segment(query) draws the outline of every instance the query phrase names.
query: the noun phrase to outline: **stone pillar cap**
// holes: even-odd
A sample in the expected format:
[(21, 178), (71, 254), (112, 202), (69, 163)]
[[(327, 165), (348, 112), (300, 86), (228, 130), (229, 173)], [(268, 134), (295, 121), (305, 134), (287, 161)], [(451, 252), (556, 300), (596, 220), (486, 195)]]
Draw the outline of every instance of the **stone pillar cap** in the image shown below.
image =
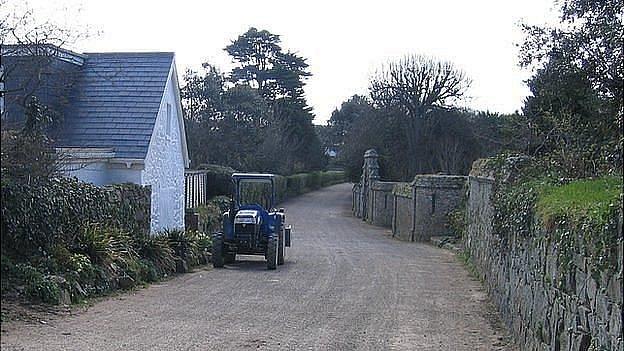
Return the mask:
[(374, 157), (377, 158), (378, 156), (378, 154), (375, 149), (370, 149), (366, 151), (364, 155), (365, 158), (370, 158)]

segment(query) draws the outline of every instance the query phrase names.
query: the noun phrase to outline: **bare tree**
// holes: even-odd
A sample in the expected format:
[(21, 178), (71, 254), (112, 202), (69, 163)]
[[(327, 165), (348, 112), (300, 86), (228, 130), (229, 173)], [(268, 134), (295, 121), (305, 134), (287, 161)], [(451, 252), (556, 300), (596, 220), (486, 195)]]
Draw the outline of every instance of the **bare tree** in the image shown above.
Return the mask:
[[(13, 119), (7, 119), (8, 107), (13, 106), (19, 111), (17, 119), (23, 121), (23, 114), (29, 100), (42, 86), (50, 92), (63, 92), (73, 83), (73, 73), (71, 68), (67, 65), (58, 65), (58, 57), (69, 58), (72, 53), (62, 48), (73, 44), (89, 35), (88, 30), (68, 27), (50, 20), (37, 17), (33, 9), (29, 8), (20, 1), (0, 0), (0, 52), (2, 60), (0, 62), (0, 100), (3, 129), (13, 127)], [(55, 79), (48, 79), (51, 74), (56, 74)], [(59, 95), (57, 100), (62, 100), (63, 96)]]
[(369, 91), (373, 102), (379, 107), (384, 107), (401, 111), (406, 123), (405, 128), (409, 151), (409, 169), (412, 174), (424, 171), (423, 166), (418, 160), (419, 143), (432, 127), (430, 119), (432, 111), (452, 108), (454, 104), (464, 97), (471, 83), (463, 71), (455, 67), (452, 63), (437, 60), (429, 57), (418, 55), (409, 55), (397, 61), (389, 63), (376, 72), (370, 80)]

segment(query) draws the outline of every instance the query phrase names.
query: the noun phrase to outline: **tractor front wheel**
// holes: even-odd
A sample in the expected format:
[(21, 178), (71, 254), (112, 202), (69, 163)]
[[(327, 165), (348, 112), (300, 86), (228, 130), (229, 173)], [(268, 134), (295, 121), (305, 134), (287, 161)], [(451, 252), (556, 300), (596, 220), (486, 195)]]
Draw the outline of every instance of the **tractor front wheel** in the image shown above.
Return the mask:
[(214, 268), (222, 268), (224, 265), (224, 252), (223, 254), (224, 246), (223, 235), (220, 233), (214, 233), (212, 240), (212, 256), (211, 258)]
[(270, 270), (275, 270), (277, 266), (277, 254), (278, 238), (272, 236), (268, 238), (267, 247), (266, 257), (267, 263), (267, 268)]

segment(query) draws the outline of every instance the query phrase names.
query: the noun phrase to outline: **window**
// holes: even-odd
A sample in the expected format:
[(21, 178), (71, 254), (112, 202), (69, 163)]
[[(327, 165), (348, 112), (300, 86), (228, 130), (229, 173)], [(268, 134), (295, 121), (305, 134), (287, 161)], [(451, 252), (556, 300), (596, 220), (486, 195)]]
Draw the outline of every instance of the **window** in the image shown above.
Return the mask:
[(166, 134), (167, 136), (171, 136), (171, 129), (172, 117), (171, 104), (167, 103), (166, 108)]

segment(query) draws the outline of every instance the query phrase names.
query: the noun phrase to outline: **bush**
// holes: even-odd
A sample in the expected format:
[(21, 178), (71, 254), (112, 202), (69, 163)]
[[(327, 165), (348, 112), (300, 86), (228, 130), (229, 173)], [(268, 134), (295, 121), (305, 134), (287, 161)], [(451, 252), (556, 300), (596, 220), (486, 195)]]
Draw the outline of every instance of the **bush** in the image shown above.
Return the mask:
[[(158, 277), (162, 277), (174, 272), (176, 267), (174, 251), (170, 245), (169, 238), (167, 235), (157, 234), (159, 235), (146, 236), (136, 241), (136, 250), (139, 256), (150, 263), (152, 267), (148, 267), (149, 269), (153, 269)], [(151, 276), (153, 272), (149, 272)]]
[(108, 273), (112, 277), (123, 275), (127, 269), (133, 264), (137, 256), (133, 246), (133, 242), (128, 233), (120, 230), (95, 224), (96, 225), (84, 225), (81, 235), (78, 239), (74, 251), (87, 255), (93, 263), (103, 267)]
[[(81, 235), (80, 231), (84, 223), (95, 223), (120, 228), (132, 233), (147, 232), (149, 220), (149, 190), (138, 185), (127, 184), (106, 188), (101, 188), (69, 178), (55, 178), (43, 183), (25, 184), (3, 180), (1, 190), (1, 244), (4, 251), (23, 257), (46, 256), (55, 245), (69, 247), (74, 245), (76, 238)], [(141, 218), (137, 219), (139, 213)]]
[(76, 253), (70, 255), (69, 260), (64, 263), (58, 262), (64, 272), (64, 277), (68, 281), (70, 288), (70, 293), (72, 301), (78, 301), (88, 297), (104, 293), (112, 289), (111, 280), (104, 268), (93, 264), (87, 255)]
[(223, 212), (228, 211), (230, 200), (227, 196), (218, 196), (212, 199), (211, 199), (204, 205), (199, 206), (197, 209), (199, 216), (199, 222), (201, 226), (201, 231), (205, 233), (211, 233), (221, 229)]
[(167, 230), (163, 232), (168, 238), (169, 244), (173, 251), (175, 257), (185, 261), (187, 263), (192, 265), (197, 264), (198, 255), (197, 238), (197, 233), (195, 232), (179, 230)]
[(24, 294), (29, 298), (36, 301), (40, 301), (46, 303), (54, 303), (58, 302), (60, 295), (60, 289), (58, 283), (49, 275), (45, 275), (36, 268), (27, 264), (18, 264), (14, 266), (13, 275), (16, 279), (24, 284)]

